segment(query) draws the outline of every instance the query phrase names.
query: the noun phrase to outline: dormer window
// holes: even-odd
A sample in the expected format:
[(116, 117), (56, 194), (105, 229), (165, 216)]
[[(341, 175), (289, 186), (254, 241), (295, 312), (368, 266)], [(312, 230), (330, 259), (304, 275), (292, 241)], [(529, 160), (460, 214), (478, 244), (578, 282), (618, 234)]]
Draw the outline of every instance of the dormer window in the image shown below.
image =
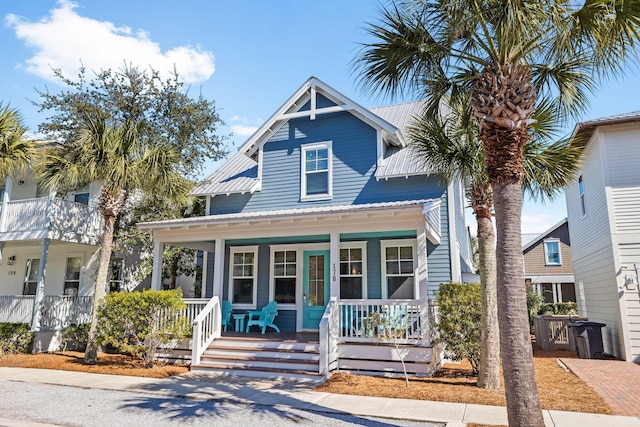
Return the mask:
[(308, 144), (302, 146), (301, 194), (301, 200), (322, 200), (331, 199), (332, 195), (332, 149), (331, 142), (324, 142), (320, 143)]
[(557, 266), (561, 265), (560, 240), (544, 240), (545, 265), (550, 266)]

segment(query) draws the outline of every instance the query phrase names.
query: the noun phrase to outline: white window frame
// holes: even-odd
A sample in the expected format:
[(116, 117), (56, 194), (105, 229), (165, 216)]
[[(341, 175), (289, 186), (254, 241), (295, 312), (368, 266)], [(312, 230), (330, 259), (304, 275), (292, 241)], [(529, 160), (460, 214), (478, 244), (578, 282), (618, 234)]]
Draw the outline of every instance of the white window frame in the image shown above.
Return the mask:
[[(32, 265), (29, 265), (29, 261), (38, 260), (40, 263), (40, 255), (27, 255), (25, 262), (25, 268), (24, 279), (22, 283), (23, 285), (22, 295), (35, 295), (37, 292), (38, 275), (38, 271), (39, 267), (33, 270)], [(25, 291), (27, 287), (28, 283), (33, 283), (33, 281), (29, 281), (28, 272), (32, 271), (36, 271), (35, 278), (35, 282), (36, 288), (33, 294), (26, 294)]]
[(381, 258), (381, 287), (382, 285), (381, 294), (383, 299), (389, 299), (388, 294), (387, 286), (386, 255), (386, 248), (390, 247), (407, 246), (412, 246), (413, 250), (413, 277), (414, 287), (413, 291), (414, 295), (414, 299), (416, 299), (418, 294), (418, 282), (417, 284), (418, 270), (417, 239), (413, 238), (414, 239), (401, 239), (381, 240), (380, 244)]
[(82, 283), (82, 279), (84, 268), (84, 253), (67, 253), (65, 259), (65, 267), (64, 272), (63, 285), (62, 294), (64, 295), (65, 290), (67, 281), (67, 277), (68, 258), (80, 258), (80, 264), (81, 264), (79, 277), (77, 281), (78, 285), (78, 292), (77, 296), (79, 296)]
[(583, 176), (581, 173), (578, 178), (578, 184), (579, 198), (580, 210), (583, 217), (587, 215), (586, 201), (584, 187), (584, 181)]
[[(109, 288), (111, 289), (112, 285), (117, 283), (119, 291), (124, 291), (124, 275), (125, 259), (122, 257), (113, 257), (110, 261), (109, 272), (108, 270), (109, 278)], [(120, 278), (113, 279), (113, 267), (115, 263), (119, 264), (120, 272)]]
[[(367, 274), (367, 241), (355, 241), (353, 242), (341, 242), (340, 245), (339, 250), (346, 249), (361, 249), (362, 253), (362, 275), (345, 275), (339, 274), (340, 279), (343, 277), (362, 277), (362, 299), (368, 299)], [(338, 285), (341, 289), (341, 281), (339, 281)], [(340, 272), (340, 269), (337, 270)]]
[[(300, 193), (301, 197), (301, 201), (309, 201), (328, 200), (332, 199), (332, 192), (333, 188), (332, 183), (332, 176), (333, 172), (332, 161), (333, 156), (332, 153), (332, 141), (325, 141), (314, 143), (301, 145), (301, 188)], [(328, 163), (328, 193), (307, 195), (307, 183), (306, 160), (306, 152), (310, 150), (327, 149)]]
[[(545, 265), (548, 266), (561, 266), (562, 264), (562, 257), (560, 241), (559, 239), (545, 239), (543, 242), (545, 261)], [(547, 243), (556, 243), (558, 248), (558, 254), (559, 262), (557, 263), (549, 262), (549, 258), (548, 255), (549, 253), (547, 249)]]
[[(303, 266), (301, 262), (302, 252), (296, 245), (271, 245), (270, 250), (269, 297), (271, 302), (275, 300), (275, 252), (296, 252), (296, 273), (295, 277), (296, 281), (296, 302), (292, 303), (278, 303), (278, 307), (292, 309), (296, 309), (298, 301), (302, 292), (302, 272)], [(278, 278), (283, 277), (294, 277), (292, 276), (278, 276)]]
[[(228, 281), (228, 299), (236, 309), (256, 309), (257, 305), (258, 270), (258, 245), (252, 246), (234, 246), (230, 248)], [(234, 281), (233, 268), (234, 254), (239, 253), (249, 253), (253, 252), (254, 256), (253, 273), (253, 293), (252, 298), (253, 302), (249, 304), (245, 303), (235, 303), (233, 300), (233, 285)], [(248, 278), (244, 276), (240, 276), (237, 278)]]

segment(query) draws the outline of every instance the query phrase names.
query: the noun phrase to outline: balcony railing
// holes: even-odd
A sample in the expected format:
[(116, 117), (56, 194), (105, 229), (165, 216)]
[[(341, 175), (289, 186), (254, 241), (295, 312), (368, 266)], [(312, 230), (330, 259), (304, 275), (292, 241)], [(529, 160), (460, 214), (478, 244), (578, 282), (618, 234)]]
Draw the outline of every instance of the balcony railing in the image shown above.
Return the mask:
[[(103, 220), (97, 209), (86, 205), (56, 198), (41, 198), (11, 201), (5, 204), (0, 204), (7, 211), (0, 216), (0, 232), (15, 233), (44, 231), (58, 234), (50, 237), (60, 238), (64, 240), (71, 239), (70, 235), (85, 236), (92, 238), (97, 238), (101, 235)], [(67, 235), (67, 239), (62, 238)]]

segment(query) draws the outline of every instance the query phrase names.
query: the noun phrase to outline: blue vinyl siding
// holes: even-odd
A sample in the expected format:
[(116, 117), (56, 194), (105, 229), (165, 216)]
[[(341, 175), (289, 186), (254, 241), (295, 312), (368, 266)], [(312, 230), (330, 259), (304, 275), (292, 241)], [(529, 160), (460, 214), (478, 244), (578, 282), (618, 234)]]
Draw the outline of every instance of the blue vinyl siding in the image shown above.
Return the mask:
[(455, 198), (455, 215), (456, 239), (458, 240), (460, 251), (459, 256), (460, 254), (461, 272), (472, 272), (472, 267), (468, 262), (471, 258), (471, 249), (468, 230), (466, 225), (464, 207), (465, 199), (463, 186), (459, 182), (455, 182), (454, 186)]
[(448, 282), (452, 279), (449, 243), (449, 222), (447, 205), (449, 201), (446, 191), (442, 200), (441, 211), (441, 245), (434, 245), (430, 242), (427, 242), (428, 287), (430, 300), (434, 300), (434, 294), (438, 289), (440, 283)]
[[(337, 105), (332, 101), (328, 99), (328, 98), (321, 94), (317, 94), (316, 103), (316, 108), (322, 108), (334, 106)], [(304, 104), (304, 106), (300, 108), (300, 111), (309, 111), (311, 107), (311, 103), (312, 102), (308, 101)]]
[[(262, 190), (252, 193), (215, 196), (212, 200), (210, 214), (222, 214), (319, 206), (331, 206), (420, 199), (441, 197), (446, 188), (434, 177), (418, 176), (377, 181), (374, 176), (377, 154), (376, 132), (373, 128), (347, 112), (319, 116), (314, 120), (303, 118), (291, 120), (278, 130), (264, 146)], [(317, 143), (331, 140), (333, 153), (333, 196), (331, 200), (300, 202), (301, 161), (300, 157), (302, 144)]]

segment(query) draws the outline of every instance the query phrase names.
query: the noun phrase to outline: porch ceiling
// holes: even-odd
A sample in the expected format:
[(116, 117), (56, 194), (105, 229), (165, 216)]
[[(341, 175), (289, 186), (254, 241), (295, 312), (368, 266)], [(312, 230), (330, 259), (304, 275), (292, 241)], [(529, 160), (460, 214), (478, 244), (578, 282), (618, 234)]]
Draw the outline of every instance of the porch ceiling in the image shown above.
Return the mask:
[(430, 200), (417, 200), (357, 205), (320, 207), (223, 215), (215, 215), (139, 224), (140, 229), (154, 231), (154, 240), (166, 242), (181, 242), (215, 240), (217, 238), (229, 239), (246, 237), (250, 238), (288, 236), (295, 236), (336, 232), (344, 233), (390, 231), (425, 228), (425, 218), (422, 207)]

